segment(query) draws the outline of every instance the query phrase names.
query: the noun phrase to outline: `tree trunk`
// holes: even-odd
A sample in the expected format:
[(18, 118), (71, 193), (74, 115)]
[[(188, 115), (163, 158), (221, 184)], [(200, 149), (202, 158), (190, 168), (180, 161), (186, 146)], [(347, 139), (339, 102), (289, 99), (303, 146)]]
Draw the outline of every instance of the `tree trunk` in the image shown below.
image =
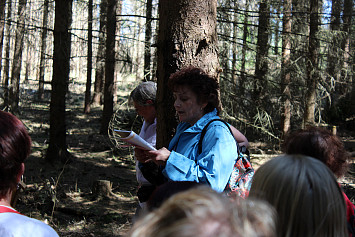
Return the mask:
[[(32, 70), (32, 61), (34, 57), (33, 58), (32, 51), (31, 47), (32, 49), (31, 43), (33, 39), (33, 35), (29, 34), (27, 34), (27, 37), (26, 37), (24, 42), (23, 42), (26, 47), (26, 51), (25, 70), (25, 74), (24, 83), (28, 83), (28, 80)], [(33, 19), (32, 13), (33, 13), (32, 9), (32, 4), (28, 4), (27, 10), (26, 11), (28, 12), (26, 18), (27, 19)]]
[[(307, 72), (307, 55), (308, 47), (309, 23), (309, 0), (293, 0), (292, 3), (292, 25), (291, 60), (292, 64), (291, 71), (291, 77), (294, 83), (299, 85), (304, 88), (306, 88), (307, 75), (306, 70)], [(293, 95), (301, 98), (305, 98), (306, 89), (301, 90), (296, 90), (292, 91)], [(302, 106), (298, 106), (294, 108), (294, 111), (300, 111), (304, 109), (303, 103)]]
[[(7, 21), (6, 26), (5, 33), (6, 31), (6, 37), (5, 54), (4, 74), (2, 83), (5, 91), (4, 94), (4, 103), (3, 107), (7, 110), (8, 110), (9, 100), (9, 82), (10, 74), (9, 76), (10, 68), (10, 56), (11, 36), (11, 21)], [(6, 19), (11, 19), (12, 11), (12, 5), (11, 1), (8, 1), (8, 8), (7, 15)]]
[(219, 52), (220, 64), (222, 68), (221, 78), (225, 79), (223, 80), (229, 82), (227, 83), (222, 83), (221, 86), (220, 90), (225, 91), (226, 91), (231, 77), (232, 76), (231, 71), (230, 62), (231, 44), (230, 39), (232, 39), (232, 33), (233, 25), (229, 13), (231, 10), (231, 0), (227, 0), (225, 1), (224, 2), (224, 6), (225, 10), (220, 11), (220, 18), (224, 20), (228, 19), (228, 22), (224, 24), (221, 24), (222, 26), (220, 30), (222, 37), (227, 40), (223, 40), (221, 45), (219, 48)]
[(5, 12), (6, 0), (4, 0), (0, 5), (0, 20), (1, 18), (0, 25), (0, 79), (1, 81), (1, 77), (2, 59), (2, 55), (4, 40), (5, 16)]
[(254, 91), (254, 100), (259, 101), (258, 104), (266, 105), (264, 104), (266, 103), (265, 99), (267, 95), (267, 84), (268, 86), (266, 75), (268, 71), (268, 61), (267, 59), (268, 55), (268, 51), (269, 43), (268, 45), (269, 31), (269, 18), (270, 20), (269, 0), (261, 0), (259, 8), (259, 20), (257, 42), (257, 47), (255, 68), (255, 72)]
[(44, 100), (44, 91), (45, 71), (46, 54), (47, 42), (47, 27), (48, 23), (49, 5), (49, 0), (44, 0), (43, 11), (42, 27), (41, 42), (40, 61), (38, 79), (39, 83), (38, 88), (38, 99), (42, 100), (43, 98)]
[(167, 146), (172, 137), (177, 124), (173, 103), (172, 93), (167, 86), (169, 75), (186, 66), (192, 65), (201, 68), (211, 75), (216, 77), (220, 71), (217, 52), (218, 52), (216, 27), (216, 20), (217, 0), (161, 0), (159, 6), (159, 14), (158, 57), (157, 76), (158, 80), (157, 101), (157, 147)]
[(232, 76), (231, 78), (233, 83), (235, 83), (237, 89), (237, 67), (237, 53), (238, 55), (237, 46), (238, 28), (237, 24), (238, 22), (238, 13), (237, 15), (238, 9), (238, 3), (236, 0), (234, 3), (233, 23), (233, 34), (232, 51), (233, 49), (232, 56), (232, 71), (231, 69)]
[(96, 60), (96, 71), (95, 75), (94, 92), (91, 104), (96, 105), (101, 105), (103, 102), (103, 93), (104, 89), (105, 73), (104, 75), (105, 69), (105, 40), (106, 30), (107, 8), (107, 0), (101, 0), (100, 7), (100, 22), (99, 39), (99, 43)]
[(53, 35), (54, 37), (53, 64), (53, 70), (52, 87), (50, 107), (50, 128), (49, 145), (46, 156), (46, 160), (50, 162), (58, 161), (65, 162), (69, 159), (69, 152), (67, 151), (66, 138), (66, 121), (65, 123), (66, 94), (68, 87), (70, 67), (71, 37), (69, 30), (72, 18), (72, 0), (55, 0), (55, 19)]
[[(279, 32), (280, 16), (280, 8), (281, 4), (277, 3), (276, 3), (277, 5), (275, 10), (277, 15), (275, 21), (275, 28), (274, 33), (275, 37), (274, 38), (274, 47), (273, 49), (274, 55), (278, 56), (279, 54), (279, 48), (278, 46), (280, 33)], [(286, 0), (284, 0), (285, 3)]]
[(89, 0), (88, 5), (88, 47), (87, 66), (87, 76), (86, 87), (85, 96), (84, 113), (88, 114), (89, 112), (90, 114), (90, 104), (91, 90), (91, 86), (92, 66), (92, 31), (93, 11), (93, 0)]
[[(351, 0), (344, 0), (344, 4), (343, 25), (342, 30), (345, 34), (343, 41), (342, 39), (341, 47), (343, 54), (343, 60), (342, 58), (343, 63), (342, 68), (346, 70), (341, 70), (341, 80), (346, 83), (346, 77), (348, 73), (349, 75), (348, 71), (351, 71), (351, 55), (350, 48), (351, 30), (351, 26), (353, 10), (353, 1)], [(341, 88), (344, 92), (344, 94), (351, 91), (351, 86), (342, 86), (342, 88)], [(352, 79), (351, 75), (348, 79), (349, 83), (344, 85), (351, 85)]]
[(152, 0), (147, 0), (146, 9), (146, 17), (145, 32), (145, 36), (144, 65), (144, 80), (146, 81), (150, 81), (151, 75), (150, 69), (151, 59), (151, 48), (152, 28)]
[(330, 36), (327, 59), (327, 78), (330, 84), (335, 84), (331, 91), (328, 91), (330, 98), (326, 100), (326, 109), (329, 115), (334, 113), (338, 109), (337, 102), (340, 97), (341, 93), (341, 87), (339, 87), (340, 72), (342, 65), (340, 58), (341, 52), (340, 54), (339, 46), (342, 42), (339, 42), (340, 34), (337, 32), (340, 32), (340, 16), (342, 4), (342, 0), (332, 0), (331, 16), (330, 23)]
[(319, 74), (318, 69), (318, 62), (319, 42), (317, 38), (319, 19), (318, 12), (319, 8), (319, 4), (318, 0), (310, 0), (310, 21), (309, 44), (308, 50), (307, 71), (307, 89), (305, 101), (305, 106), (303, 126), (305, 127), (309, 125), (313, 125), (315, 122), (315, 115), (316, 93), (316, 88), (318, 81)]
[(116, 9), (118, 0), (108, 0), (107, 17), (107, 23), (106, 54), (105, 72), (104, 95), (104, 106), (102, 116), (101, 126), (100, 130), (101, 134), (107, 134), (109, 122), (113, 113), (113, 97), (114, 79), (115, 57), (115, 45), (116, 23)]
[(285, 134), (289, 132), (291, 125), (291, 96), (290, 89), (289, 85), (291, 80), (290, 69), (291, 42), (291, 25), (292, 27), (291, 12), (292, 0), (284, 0), (283, 7), (283, 24), (282, 47), (282, 54), (281, 77), (281, 105), (283, 106), (281, 114), (281, 137), (283, 138)]
[(112, 183), (108, 180), (96, 180), (93, 184), (92, 190), (93, 198), (94, 196), (95, 200), (98, 200), (102, 198), (109, 198), (113, 196), (114, 196), (112, 190)]
[[(120, 60), (119, 56), (120, 46), (120, 42), (118, 39), (115, 45), (115, 59), (114, 68), (113, 95), (113, 101), (114, 105), (117, 103), (118, 99), (118, 80), (120, 76), (118, 72), (119, 72), (119, 65), (115, 62), (117, 62)], [(121, 22), (119, 18), (117, 19), (116, 17), (116, 28), (115, 41), (116, 39), (116, 38), (120, 38), (120, 32)], [(116, 16), (118, 16), (122, 15), (122, 0), (118, 0), (117, 2), (116, 9)]]
[(9, 90), (9, 98), (10, 106), (13, 111), (18, 111), (19, 95), (19, 88), (21, 71), (22, 59), (22, 54), (24, 41), (25, 27), (24, 22), (25, 24), (25, 16), (26, 4), (27, 0), (20, 0), (18, 6), (18, 19), (16, 29), (15, 43), (14, 50), (14, 55), (12, 67), (11, 80), (11, 84)]
[(247, 43), (247, 39), (249, 34), (248, 31), (248, 17), (249, 5), (247, 1), (245, 12), (243, 24), (243, 40), (242, 49), (241, 76), (239, 82), (239, 93), (241, 98), (243, 98), (245, 90), (245, 82), (247, 81), (246, 74), (246, 63)]
[(341, 4), (341, 0), (332, 0), (332, 7), (331, 14), (330, 29), (334, 35), (332, 35), (332, 37), (331, 42), (329, 46), (328, 61), (328, 66), (327, 70), (330, 77), (336, 78), (335, 71), (336, 66), (338, 62), (337, 57), (338, 51), (337, 49), (338, 45), (337, 43), (339, 35), (335, 34), (340, 30), (340, 20)]

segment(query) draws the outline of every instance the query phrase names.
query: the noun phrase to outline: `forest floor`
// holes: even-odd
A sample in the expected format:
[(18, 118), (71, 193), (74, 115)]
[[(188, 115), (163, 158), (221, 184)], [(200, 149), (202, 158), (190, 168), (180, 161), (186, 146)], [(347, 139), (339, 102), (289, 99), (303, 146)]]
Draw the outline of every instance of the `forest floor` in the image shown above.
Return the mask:
[[(52, 164), (47, 163), (44, 159), (49, 137), (49, 95), (45, 101), (37, 101), (31, 91), (22, 92), (20, 105), (21, 111), (18, 116), (27, 126), (33, 141), (33, 151), (25, 164), (26, 168), (24, 178), (27, 188), (19, 193), (16, 209), (25, 215), (45, 221), (57, 231), (60, 236), (125, 236), (131, 227), (132, 219), (138, 202), (135, 195), (137, 186), (131, 148), (114, 148), (108, 137), (99, 134), (102, 108), (93, 108), (90, 114), (83, 114), (83, 99), (84, 93), (70, 93), (67, 105), (67, 136), (68, 150), (74, 156), (66, 165), (59, 162)], [(280, 153), (272, 148), (270, 144), (259, 142), (251, 142), (250, 150), (252, 162), (255, 168), (259, 167), (264, 162)], [(93, 184), (99, 180), (108, 180), (112, 185), (113, 197), (99, 198), (93, 195)], [(353, 202), (355, 197), (354, 187), (354, 164), (352, 164), (349, 173), (341, 180), (349, 197)], [(122, 124), (128, 124), (130, 120), (136, 118), (134, 110), (124, 110), (121, 106)], [(353, 137), (346, 137), (347, 141), (354, 142)], [(139, 130), (139, 120), (133, 128)], [(126, 101), (123, 95), (120, 101)]]

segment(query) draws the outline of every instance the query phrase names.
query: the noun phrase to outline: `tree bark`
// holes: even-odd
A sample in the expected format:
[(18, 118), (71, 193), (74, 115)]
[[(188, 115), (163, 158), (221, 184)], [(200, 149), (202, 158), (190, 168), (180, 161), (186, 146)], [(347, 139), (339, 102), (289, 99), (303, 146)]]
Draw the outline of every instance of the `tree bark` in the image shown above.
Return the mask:
[(158, 53), (157, 79), (158, 77), (157, 102), (157, 147), (167, 146), (172, 137), (177, 124), (173, 103), (172, 93), (167, 86), (169, 75), (186, 66), (192, 65), (201, 68), (211, 75), (217, 77), (220, 71), (217, 52), (218, 52), (216, 27), (216, 22), (217, 0), (161, 0), (159, 6), (159, 16)]
[(248, 14), (249, 8), (249, 4), (247, 0), (246, 5), (246, 6), (243, 24), (243, 42), (242, 49), (241, 76), (239, 82), (239, 93), (241, 97), (242, 98), (243, 98), (245, 91), (245, 82), (247, 81), (246, 72), (246, 63), (247, 43), (247, 39), (249, 34), (248, 31), (248, 18), (249, 18)]
[(327, 70), (330, 77), (336, 78), (335, 71), (336, 65), (338, 60), (337, 59), (338, 50), (337, 49), (338, 45), (337, 43), (339, 35), (335, 34), (340, 30), (340, 20), (341, 4), (341, 0), (332, 0), (332, 5), (331, 16), (330, 27), (331, 33), (335, 33), (332, 37), (331, 42), (329, 46), (328, 61), (328, 66)]
[[(26, 51), (25, 70), (25, 74), (24, 83), (27, 83), (31, 72), (32, 70), (32, 61), (33, 59), (31, 42), (33, 38), (32, 38), (33, 36), (29, 34), (27, 34), (27, 37), (26, 37), (24, 42), (23, 43), (26, 47)], [(26, 10), (27, 12), (26, 20), (27, 19), (33, 19), (33, 15), (32, 17), (33, 11), (30, 9), (32, 8), (32, 4), (29, 4)]]
[(14, 50), (14, 55), (12, 67), (11, 78), (11, 84), (9, 90), (9, 100), (12, 111), (17, 112), (18, 108), (19, 98), (19, 90), (21, 70), (22, 60), (22, 56), (24, 40), (25, 30), (25, 13), (27, 0), (20, 0), (18, 6), (18, 19), (16, 29), (15, 43)]
[(281, 4), (275, 3), (277, 4), (275, 10), (277, 15), (275, 20), (274, 41), (274, 47), (273, 49), (274, 55), (278, 56), (279, 54), (279, 48), (278, 46), (280, 34), (279, 31), (280, 17), (280, 8)]
[(144, 65), (144, 80), (146, 81), (150, 81), (151, 75), (150, 69), (151, 59), (151, 48), (152, 28), (152, 0), (147, 0), (146, 9), (146, 15), (145, 32), (145, 36)]
[(5, 19), (5, 12), (6, 0), (5, 0), (0, 3), (0, 81), (1, 79), (1, 75), (2, 61), (2, 57), (3, 51), (4, 37)]
[[(9, 101), (9, 82), (10, 74), (9, 76), (10, 68), (10, 55), (11, 35), (11, 21), (7, 21), (6, 26), (5, 33), (6, 31), (6, 42), (4, 52), (5, 50), (5, 57), (4, 72), (3, 79), (2, 83), (5, 91), (4, 92), (4, 104), (3, 106), (7, 112), (8, 109)], [(11, 1), (8, 1), (7, 10), (8, 8), (6, 19), (11, 19), (12, 15), (12, 5)]]
[(319, 18), (318, 14), (319, 8), (319, 0), (310, 0), (310, 20), (309, 43), (308, 49), (307, 72), (307, 89), (305, 101), (305, 109), (304, 113), (303, 126), (305, 127), (309, 125), (313, 125), (315, 122), (315, 115), (316, 93), (316, 87), (319, 79), (318, 64), (319, 40), (318, 42), (317, 36), (319, 24)]
[[(230, 17), (229, 13), (231, 10), (231, 0), (228, 0), (224, 1), (224, 8), (228, 10), (223, 10), (219, 13), (222, 20), (226, 20), (230, 21), (224, 24), (221, 24), (222, 26), (220, 30), (222, 37), (226, 40), (223, 40), (221, 45), (219, 48), (220, 63), (223, 70), (221, 74), (221, 77), (225, 79), (224, 80), (229, 82), (232, 75), (231, 72), (230, 62), (231, 44), (230, 40), (232, 39), (232, 21)], [(227, 83), (222, 83), (220, 89), (224, 91), (226, 90)]]
[(101, 126), (100, 130), (101, 134), (107, 134), (109, 122), (113, 113), (113, 98), (114, 80), (115, 58), (115, 45), (116, 23), (116, 9), (118, 0), (108, 0), (107, 17), (107, 23), (106, 54), (105, 72), (104, 95), (104, 106), (102, 116)]
[[(120, 78), (119, 71), (119, 65), (115, 62), (117, 62), (121, 59), (119, 58), (120, 46), (120, 42), (118, 39), (115, 44), (115, 61), (114, 68), (113, 95), (113, 103), (116, 104), (118, 100), (118, 79)], [(121, 23), (120, 18), (116, 18), (116, 31), (115, 38), (120, 38), (120, 31)], [(118, 0), (117, 2), (116, 9), (116, 16), (121, 16), (122, 14), (122, 0)]]
[[(292, 64), (291, 71), (291, 77), (294, 83), (298, 84), (304, 88), (306, 88), (307, 68), (307, 53), (308, 49), (309, 21), (309, 0), (296, 0), (292, 2), (292, 26), (291, 59)], [(306, 90), (305, 89), (294, 95), (304, 98)], [(302, 110), (305, 108), (302, 106), (294, 109), (298, 110)], [(293, 93), (297, 93), (294, 90)]]
[(84, 113), (88, 114), (89, 112), (90, 114), (91, 85), (92, 67), (92, 31), (93, 11), (93, 0), (89, 0), (88, 3), (88, 47), (87, 66), (87, 76), (86, 87), (85, 96)]
[(283, 5), (283, 24), (282, 47), (282, 54), (281, 77), (281, 103), (283, 107), (281, 114), (281, 138), (283, 138), (285, 134), (289, 132), (291, 125), (291, 101), (290, 84), (289, 86), (291, 80), (290, 67), (291, 43), (291, 34), (292, 18), (291, 14), (292, 0), (284, 0)]
[(102, 198), (109, 198), (113, 196), (114, 196), (112, 190), (112, 183), (108, 180), (96, 180), (93, 185), (92, 190), (93, 195), (96, 201)]
[(72, 0), (55, 0), (55, 14), (54, 33), (53, 31), (54, 38), (53, 61), (53, 71), (51, 99), (50, 106), (50, 128), (49, 145), (46, 156), (46, 160), (50, 162), (58, 161), (65, 162), (69, 159), (69, 152), (67, 151), (66, 136), (66, 116), (65, 112), (66, 106), (66, 95), (68, 88), (70, 65), (71, 41), (71, 36), (69, 31), (72, 19)]
[(270, 17), (269, 0), (261, 0), (259, 8), (259, 20), (257, 42), (257, 47), (255, 69), (254, 94), (254, 100), (259, 102), (257, 103), (263, 105), (267, 103), (265, 99), (267, 95), (267, 87), (268, 83), (267, 80), (266, 75), (268, 71), (268, 50), (269, 46), (268, 41), (269, 35), (268, 30), (269, 32), (269, 21)]
[(103, 102), (104, 83), (105, 79), (105, 73), (104, 75), (105, 69), (105, 40), (106, 30), (107, 8), (107, 0), (101, 0), (100, 7), (100, 20), (99, 39), (99, 43), (96, 60), (96, 71), (95, 75), (94, 92), (91, 104), (94, 105), (101, 105)]
[(44, 94), (45, 68), (46, 57), (47, 41), (47, 27), (48, 23), (49, 5), (49, 0), (44, 0), (43, 11), (42, 27), (41, 42), (40, 61), (38, 79), (39, 83), (38, 88), (38, 99), (40, 99), (40, 100), (44, 98)]
[(237, 25), (238, 21), (238, 13), (237, 15), (238, 9), (238, 3), (236, 0), (234, 3), (233, 24), (233, 34), (232, 51), (233, 49), (232, 56), (232, 68), (231, 72), (232, 74), (231, 78), (233, 83), (235, 83), (237, 89), (237, 69), (237, 53), (238, 55), (237, 46), (238, 29)]
[[(342, 68), (346, 69), (341, 71), (341, 79), (342, 81), (346, 81), (346, 75), (349, 74), (348, 71), (351, 71), (351, 57), (352, 53), (350, 51), (351, 28), (352, 17), (353, 11), (353, 1), (351, 0), (344, 0), (343, 26), (342, 30), (345, 34), (345, 36), (343, 40), (342, 39), (341, 47), (343, 54), (343, 63)], [(349, 86), (343, 86), (342, 90), (346, 93), (352, 90)], [(348, 77), (349, 85), (351, 85), (352, 80), (352, 76)]]

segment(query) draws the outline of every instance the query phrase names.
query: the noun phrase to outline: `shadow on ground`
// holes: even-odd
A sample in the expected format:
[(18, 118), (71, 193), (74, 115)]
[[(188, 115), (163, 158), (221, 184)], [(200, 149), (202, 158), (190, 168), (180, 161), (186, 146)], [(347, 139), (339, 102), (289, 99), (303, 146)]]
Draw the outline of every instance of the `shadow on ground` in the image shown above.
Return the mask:
[[(120, 149), (114, 148), (108, 137), (99, 134), (102, 108), (98, 107), (92, 109), (91, 114), (83, 114), (82, 95), (71, 93), (67, 110), (67, 142), (69, 152), (73, 155), (73, 159), (65, 164), (58, 162), (49, 165), (44, 159), (49, 137), (49, 101), (36, 101), (33, 96), (28, 96), (22, 99), (21, 110), (18, 116), (26, 125), (33, 141), (32, 153), (25, 164), (26, 168), (24, 178), (27, 188), (19, 193), (16, 208), (24, 214), (47, 222), (57, 231), (60, 236), (124, 236), (131, 227), (131, 220), (137, 206), (135, 174), (131, 148)], [(108, 180), (112, 186), (112, 197), (99, 197), (92, 195), (93, 183), (98, 180)], [(130, 121), (123, 120), (122, 127), (131, 127)], [(121, 112), (129, 114), (128, 118), (135, 117), (134, 111)]]

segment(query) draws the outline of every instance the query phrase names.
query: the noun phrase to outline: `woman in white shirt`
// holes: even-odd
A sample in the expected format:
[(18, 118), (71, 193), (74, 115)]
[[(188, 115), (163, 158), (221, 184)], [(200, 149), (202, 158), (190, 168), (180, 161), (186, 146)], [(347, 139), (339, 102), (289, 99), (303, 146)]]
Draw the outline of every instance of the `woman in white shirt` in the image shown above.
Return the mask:
[[(156, 142), (156, 128), (157, 124), (156, 117), (156, 110), (155, 106), (157, 86), (155, 82), (149, 81), (140, 83), (130, 94), (130, 100), (132, 101), (138, 115), (140, 115), (144, 119), (142, 127), (139, 136), (141, 137), (155, 148)], [(143, 164), (136, 160), (136, 173), (137, 181), (139, 185), (137, 195), (138, 195), (140, 207), (137, 209), (145, 209), (146, 204), (151, 194), (154, 190), (156, 186), (155, 180), (156, 180), (155, 176), (157, 175), (158, 171), (158, 167), (155, 163), (151, 162)], [(135, 149), (135, 157), (142, 155), (142, 151), (139, 149)]]

